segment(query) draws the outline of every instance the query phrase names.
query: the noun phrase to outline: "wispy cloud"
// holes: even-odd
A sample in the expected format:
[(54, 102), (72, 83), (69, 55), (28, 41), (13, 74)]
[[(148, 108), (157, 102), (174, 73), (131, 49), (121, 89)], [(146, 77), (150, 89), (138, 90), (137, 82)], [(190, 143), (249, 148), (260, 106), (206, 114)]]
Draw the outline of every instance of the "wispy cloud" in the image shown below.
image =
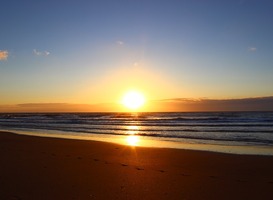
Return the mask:
[(257, 48), (255, 47), (250, 47), (249, 46), (248, 51), (253, 52), (257, 51)]
[(48, 51), (39, 51), (35, 49), (33, 49), (33, 53), (37, 56), (46, 56), (50, 55), (50, 52)]
[(8, 51), (4, 50), (0, 50), (0, 62), (2, 60), (6, 60), (8, 57)]
[(115, 42), (119, 45), (124, 45), (124, 42), (120, 40), (119, 40)]

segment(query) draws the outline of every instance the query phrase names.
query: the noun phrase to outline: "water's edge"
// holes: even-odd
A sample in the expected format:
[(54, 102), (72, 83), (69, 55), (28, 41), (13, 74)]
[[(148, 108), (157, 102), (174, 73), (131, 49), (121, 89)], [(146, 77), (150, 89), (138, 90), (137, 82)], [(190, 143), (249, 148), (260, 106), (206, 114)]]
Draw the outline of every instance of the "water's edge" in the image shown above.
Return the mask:
[(101, 141), (99, 142), (115, 143), (123, 145), (133, 146), (140, 147), (163, 148), (169, 148), (189, 150), (214, 152), (230, 154), (249, 155), (254, 155), (273, 156), (273, 147), (269, 146), (234, 145), (212, 144), (205, 144), (207, 143), (202, 144), (198, 143), (183, 141), (159, 140), (152, 138), (145, 137), (139, 136), (139, 143), (133, 145), (128, 143), (128, 137), (132, 136), (121, 136), (102, 134), (86, 134), (82, 133), (82, 134), (77, 133), (77, 134), (66, 132), (59, 131), (41, 130), (42, 131), (36, 130), (30, 130), (22, 131), (24, 130), (5, 129), (1, 129), (0, 131), (13, 133), (21, 135), (35, 136), (40, 137), (58, 138), (65, 139), (82, 140)]

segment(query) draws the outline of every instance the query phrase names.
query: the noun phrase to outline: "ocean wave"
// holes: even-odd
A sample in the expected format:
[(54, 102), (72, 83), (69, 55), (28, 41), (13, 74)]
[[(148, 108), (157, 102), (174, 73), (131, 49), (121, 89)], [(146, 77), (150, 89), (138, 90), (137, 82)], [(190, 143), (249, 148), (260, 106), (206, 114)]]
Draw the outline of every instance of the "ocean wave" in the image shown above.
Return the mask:
[[(94, 134), (98, 135), (103, 134), (122, 136), (128, 136), (132, 135), (144, 137), (155, 138), (160, 138), (168, 140), (169, 139), (179, 139), (202, 140), (207, 141), (209, 144), (209, 141), (233, 142), (237, 142), (250, 143), (258, 145), (266, 145), (273, 146), (273, 141), (272, 137), (268, 139), (261, 137), (254, 137), (246, 135), (247, 136), (236, 136), (232, 135), (232, 137), (226, 137), (228, 136), (222, 137), (216, 137), (212, 135), (208, 132), (206, 134), (190, 135), (165, 134), (164, 134), (156, 132), (137, 132), (133, 134), (125, 134), (121, 132), (117, 131), (107, 131), (99, 129), (90, 130), (88, 129), (79, 129), (77, 130), (68, 128), (65, 130), (61, 128), (56, 127), (49, 130), (54, 131), (69, 132), (84, 134)], [(38, 127), (40, 128), (28, 129), (31, 130), (47, 130), (49, 129), (43, 129), (43, 127)], [(12, 129), (19, 130), (27, 130), (25, 129), (18, 129), (14, 128)]]
[(234, 113), (141, 113), (137, 114), (127, 113), (34, 113), (18, 113), (14, 114), (6, 113), (0, 114), (0, 129), (20, 129), (29, 130), (34, 129), (51, 130), (78, 133), (98, 134), (121, 135), (127, 135), (131, 133), (142, 136), (164, 138), (172, 138), (206, 140), (237, 141), (269, 143), (271, 144), (273, 140), (273, 112), (254, 112), (252, 113), (240, 112)]

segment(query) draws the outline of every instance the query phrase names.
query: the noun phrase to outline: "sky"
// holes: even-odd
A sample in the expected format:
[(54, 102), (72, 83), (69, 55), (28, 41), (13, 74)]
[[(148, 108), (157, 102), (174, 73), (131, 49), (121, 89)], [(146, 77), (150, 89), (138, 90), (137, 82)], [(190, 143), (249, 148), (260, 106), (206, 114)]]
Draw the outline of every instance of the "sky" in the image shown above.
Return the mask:
[[(45, 1), (37, 0), (1, 0), (0, 15), (1, 20), (0, 43), (0, 111), (19, 111), (29, 105), (28, 109), (35, 107), (35, 111), (46, 111), (50, 105), (52, 110), (59, 108), (67, 109), (70, 105), (69, 111), (77, 111), (76, 107), (81, 107), (81, 111), (88, 107), (87, 111), (120, 111), (121, 107), (113, 105), (118, 103), (126, 91), (137, 90), (143, 93), (149, 103), (145, 106), (146, 111), (161, 111), (160, 108), (149, 109), (157, 102), (176, 102), (170, 110), (175, 111), (188, 110), (176, 105), (182, 102), (211, 100), (224, 101), (229, 100), (261, 98), (273, 97), (273, 1), (269, 0), (112, 0), (49, 0)], [(167, 106), (164, 111), (169, 111)]]

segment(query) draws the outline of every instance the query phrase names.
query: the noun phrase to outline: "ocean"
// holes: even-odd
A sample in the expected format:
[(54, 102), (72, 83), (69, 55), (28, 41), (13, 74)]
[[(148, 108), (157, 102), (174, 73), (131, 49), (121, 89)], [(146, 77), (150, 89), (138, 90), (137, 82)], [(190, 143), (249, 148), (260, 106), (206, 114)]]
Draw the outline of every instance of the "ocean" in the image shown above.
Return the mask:
[(178, 113), (4, 113), (0, 114), (0, 130), (11, 131), (26, 134), (37, 134), (41, 136), (64, 137), (84, 138), (97, 139), (104, 141), (116, 141), (117, 138), (123, 138), (129, 136), (138, 137), (138, 140), (149, 141), (153, 141), (152, 143), (143, 145), (135, 143), (136, 146), (155, 146), (156, 142), (161, 147), (181, 148), (218, 151), (223, 152), (273, 155), (273, 112), (191, 112), (180, 112)]

